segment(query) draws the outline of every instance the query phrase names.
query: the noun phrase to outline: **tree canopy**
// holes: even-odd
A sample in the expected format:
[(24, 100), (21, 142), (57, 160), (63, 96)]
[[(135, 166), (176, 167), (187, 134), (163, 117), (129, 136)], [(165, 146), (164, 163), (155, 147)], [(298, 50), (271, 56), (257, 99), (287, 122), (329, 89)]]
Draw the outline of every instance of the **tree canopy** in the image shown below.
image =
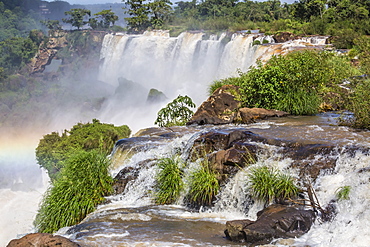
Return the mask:
[(70, 11), (66, 11), (65, 14), (66, 15), (70, 17), (66, 18), (63, 18), (63, 22), (68, 23), (75, 27), (77, 27), (78, 30), (86, 24), (89, 23), (86, 19), (91, 16), (91, 11), (86, 9), (82, 9), (78, 8), (79, 9), (71, 9)]

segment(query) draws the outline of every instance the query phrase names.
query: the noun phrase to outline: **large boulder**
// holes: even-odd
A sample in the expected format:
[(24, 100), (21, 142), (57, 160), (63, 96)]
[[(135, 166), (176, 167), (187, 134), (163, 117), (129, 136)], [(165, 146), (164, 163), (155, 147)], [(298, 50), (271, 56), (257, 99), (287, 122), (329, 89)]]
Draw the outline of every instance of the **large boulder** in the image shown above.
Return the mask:
[(216, 90), (205, 102), (203, 102), (189, 121), (186, 125), (201, 125), (210, 124), (217, 125), (234, 123), (243, 124), (247, 124), (256, 122), (256, 120), (265, 119), (271, 117), (283, 117), (288, 115), (288, 113), (282, 111), (274, 110), (270, 110), (259, 108), (241, 108), (241, 102), (236, 99), (239, 93), (239, 87), (232, 85), (224, 85)]
[(228, 239), (237, 242), (243, 242), (257, 244), (265, 244), (270, 242), (274, 238), (291, 238), (298, 237), (309, 231), (315, 219), (315, 213), (311, 210), (306, 210), (293, 206), (274, 204), (257, 213), (257, 221), (245, 220), (228, 221), (226, 224), (225, 234)]
[(242, 108), (238, 110), (238, 115), (240, 118), (240, 122), (245, 124), (252, 123), (256, 122), (256, 120), (260, 120), (272, 117), (284, 117), (288, 115), (288, 113), (283, 111), (273, 110), (269, 110), (261, 108)]
[(33, 233), (25, 236), (19, 239), (16, 239), (12, 240), (8, 243), (7, 247), (57, 247), (79, 247), (80, 245), (64, 237), (58, 235), (54, 235), (46, 233)]
[(224, 85), (216, 90), (206, 101), (202, 103), (193, 116), (186, 125), (198, 124), (197, 125), (213, 124), (215, 125), (232, 123), (236, 116), (237, 111), (241, 106), (240, 102), (236, 98), (236, 94), (238, 94), (239, 90), (238, 86), (228, 85)]

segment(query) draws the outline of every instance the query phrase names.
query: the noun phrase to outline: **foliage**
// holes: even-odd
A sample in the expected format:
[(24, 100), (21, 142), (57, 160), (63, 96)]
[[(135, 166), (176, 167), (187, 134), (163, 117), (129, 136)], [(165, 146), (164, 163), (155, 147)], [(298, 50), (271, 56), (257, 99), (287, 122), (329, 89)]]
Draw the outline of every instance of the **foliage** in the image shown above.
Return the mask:
[(63, 227), (74, 225), (78, 223), (88, 214), (93, 211), (98, 204), (104, 202), (104, 196), (109, 195), (112, 190), (112, 179), (108, 173), (109, 161), (104, 153), (100, 153), (95, 150), (88, 152), (80, 150), (67, 159), (59, 177), (48, 190), (45, 195), (34, 223), (39, 232), (52, 233)]
[(68, 23), (75, 27), (77, 27), (77, 29), (79, 29), (89, 22), (85, 20), (83, 20), (87, 18), (87, 16), (91, 16), (91, 12), (90, 10), (77, 8), (78, 9), (71, 9), (70, 11), (66, 11), (65, 14), (66, 15), (70, 17), (66, 18), (62, 18), (63, 22)]
[(159, 161), (158, 166), (159, 170), (156, 181), (157, 181), (155, 199), (156, 203), (161, 204), (167, 204), (174, 203), (179, 196), (181, 191), (183, 188), (182, 173), (183, 175), (182, 167), (183, 165), (181, 161), (179, 156), (175, 156), (171, 158), (163, 158)]
[(127, 24), (131, 32), (138, 32), (146, 30), (148, 28), (156, 28), (154, 29), (162, 28), (165, 22), (169, 20), (171, 9), (171, 1), (167, 0), (155, 0), (146, 2), (142, 0), (125, 0), (124, 2), (128, 7), (125, 12), (131, 16), (126, 18)]
[(149, 2), (148, 4), (148, 8), (150, 12), (151, 17), (150, 18), (150, 22), (151, 26), (155, 29), (159, 29), (163, 27), (165, 22), (169, 20), (170, 13), (172, 9), (171, 7), (172, 3), (170, 0), (154, 0), (153, 2)]
[(118, 21), (118, 16), (114, 14), (115, 13), (110, 10), (103, 10), (95, 14), (96, 18), (93, 18), (89, 19), (89, 25), (94, 29), (100, 28), (105, 29), (109, 28), (111, 25), (114, 26), (115, 22)]
[(336, 196), (337, 200), (348, 200), (349, 198), (349, 194), (351, 190), (351, 186), (341, 186), (343, 187), (339, 187), (336, 191)]
[(200, 164), (200, 169), (199, 169), (191, 174), (190, 183), (190, 188), (188, 198), (191, 202), (197, 203), (199, 205), (211, 205), (215, 197), (218, 193), (220, 188), (218, 180), (216, 176), (215, 172), (210, 169), (207, 159), (204, 159)]
[(65, 161), (77, 151), (83, 150), (87, 151), (94, 150), (98, 150), (105, 154), (109, 154), (112, 150), (115, 142), (120, 139), (128, 137), (130, 134), (129, 128), (125, 125), (116, 127), (111, 124), (105, 124), (96, 119), (93, 119), (92, 123), (87, 123), (85, 124), (79, 123), (73, 126), (70, 131), (66, 130), (60, 135), (56, 132), (53, 132), (44, 136), (40, 141), (36, 149), (36, 159), (39, 165), (47, 170), (51, 179), (54, 181), (58, 175), (59, 171), (65, 166)]
[(267, 205), (274, 201), (278, 202), (287, 199), (291, 198), (297, 195), (300, 189), (295, 185), (292, 177), (277, 170), (266, 166), (262, 166), (251, 169), (249, 176), (251, 193), (256, 199), (263, 202)]
[(39, 21), (44, 25), (50, 30), (60, 30), (62, 29), (62, 25), (61, 27), (59, 20), (41, 20), (43, 21)]
[(193, 111), (188, 108), (194, 108), (196, 107), (191, 98), (187, 96), (183, 96), (179, 95), (178, 97), (168, 104), (157, 113), (157, 118), (154, 124), (156, 124), (161, 127), (165, 127), (178, 126), (185, 125), (193, 115)]
[(29, 38), (14, 37), (0, 42), (0, 52), (2, 55), (0, 59), (0, 67), (4, 68), (4, 73), (8, 75), (16, 72), (26, 64), (36, 53), (38, 49), (37, 44)]
[(353, 112), (354, 114), (354, 118), (349, 120), (351, 121), (346, 123), (355, 128), (357, 128), (370, 129), (370, 107), (369, 109), (370, 101), (369, 95), (370, 93), (370, 79), (369, 79), (358, 83), (355, 87), (353, 93), (351, 93), (349, 103), (349, 110)]
[(360, 64), (360, 67), (363, 73), (370, 75), (370, 37), (368, 36), (361, 36), (354, 40), (354, 48), (352, 52), (353, 53), (358, 56)]
[(240, 76), (235, 78), (230, 78), (219, 81), (213, 84), (211, 90), (218, 86), (228, 84), (233, 84), (240, 87), (241, 96), (241, 100), (246, 107), (260, 107), (270, 109), (276, 109), (284, 111), (297, 115), (308, 115), (317, 113), (321, 102), (320, 96), (325, 92), (329, 90), (337, 90), (337, 84), (341, 83), (342, 79), (357, 74), (358, 70), (352, 69), (348, 58), (339, 56), (333, 53), (309, 50), (292, 52), (285, 56), (274, 56), (265, 64), (259, 62), (246, 73), (239, 72)]

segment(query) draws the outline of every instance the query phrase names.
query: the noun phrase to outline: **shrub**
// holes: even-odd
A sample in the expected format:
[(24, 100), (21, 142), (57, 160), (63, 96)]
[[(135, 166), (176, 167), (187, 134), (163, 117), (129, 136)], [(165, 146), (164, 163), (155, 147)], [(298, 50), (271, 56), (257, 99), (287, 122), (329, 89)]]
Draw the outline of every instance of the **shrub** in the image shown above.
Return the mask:
[(36, 158), (39, 165), (47, 170), (52, 181), (55, 179), (58, 173), (64, 166), (64, 161), (75, 152), (81, 150), (89, 151), (90, 150), (98, 150), (108, 155), (112, 150), (115, 142), (119, 139), (129, 137), (131, 131), (126, 125), (120, 126), (115, 126), (111, 124), (105, 124), (96, 119), (93, 119), (92, 123), (87, 123), (85, 124), (79, 123), (75, 125), (69, 131), (65, 130), (60, 136), (57, 132), (53, 132), (44, 136), (40, 141), (36, 149)]
[(256, 67), (251, 67), (247, 73), (240, 72), (238, 78), (230, 78), (216, 82), (211, 85), (211, 90), (215, 90), (217, 86), (227, 84), (233, 84), (239, 86), (241, 95), (240, 99), (243, 103), (245, 107), (258, 107), (285, 111), (295, 115), (311, 115), (317, 113), (322, 100), (320, 96), (328, 91), (333, 91), (338, 90), (337, 84), (342, 82), (342, 79), (358, 74), (358, 70), (352, 68), (347, 57), (342, 57), (333, 53), (310, 50), (292, 52), (285, 56), (273, 56), (265, 65), (258, 61)]
[(63, 227), (74, 225), (80, 222), (84, 217), (95, 209), (96, 205), (104, 201), (104, 196), (112, 192), (112, 179), (107, 171), (110, 163), (105, 154), (94, 151), (87, 152), (85, 151), (79, 151), (65, 161), (65, 166), (51, 188), (45, 194), (34, 223), (39, 232), (52, 233)]
[(208, 161), (204, 160), (201, 164), (200, 169), (194, 172), (191, 176), (190, 186), (189, 197), (188, 197), (190, 201), (202, 206), (207, 205), (211, 205), (219, 191), (220, 186), (215, 173), (209, 167)]
[(350, 98), (349, 102), (350, 102), (349, 110), (353, 112), (354, 113), (354, 117), (350, 122), (346, 123), (355, 128), (359, 128), (370, 129), (370, 100), (369, 96), (370, 92), (370, 80), (365, 80), (362, 82), (358, 83), (354, 89), (354, 91), (350, 96)]
[(155, 199), (156, 203), (161, 204), (167, 204), (174, 203), (178, 198), (183, 188), (182, 173), (183, 175), (182, 167), (182, 163), (180, 157), (176, 156), (171, 158), (164, 158), (159, 161), (158, 166), (160, 170), (158, 173), (156, 181), (157, 181)]
[(168, 104), (157, 113), (157, 119), (156, 119), (154, 124), (156, 124), (161, 127), (181, 126), (186, 124), (192, 116), (193, 115), (193, 111), (188, 108), (195, 108), (196, 106), (193, 102), (190, 97), (186, 96), (183, 96), (179, 95), (178, 97)]
[(295, 185), (292, 177), (277, 170), (266, 166), (260, 166), (262, 167), (253, 168), (249, 174), (250, 186), (252, 196), (258, 200), (263, 202), (267, 205), (274, 201), (278, 202), (286, 199), (291, 198), (297, 195), (299, 190), (297, 186)]

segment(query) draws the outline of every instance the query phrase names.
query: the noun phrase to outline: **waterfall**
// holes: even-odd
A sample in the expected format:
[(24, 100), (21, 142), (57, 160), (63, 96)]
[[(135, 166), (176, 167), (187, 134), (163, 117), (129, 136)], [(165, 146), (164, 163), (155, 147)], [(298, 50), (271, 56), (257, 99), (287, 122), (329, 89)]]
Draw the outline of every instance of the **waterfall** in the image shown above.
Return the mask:
[[(269, 50), (269, 46), (252, 46), (254, 38), (262, 39), (260, 34), (235, 34), (229, 37), (225, 34), (207, 36), (201, 32), (185, 32), (176, 37), (170, 37), (168, 32), (160, 31), (150, 31), (142, 35), (108, 34), (104, 38), (101, 56), (100, 80), (113, 85), (117, 85), (119, 76), (134, 81), (149, 89), (153, 87), (163, 92), (170, 98), (174, 98), (181, 94), (186, 94), (193, 98), (198, 104), (207, 98), (207, 86), (215, 80), (231, 76), (237, 75), (237, 70), (245, 71)], [(270, 36), (265, 40), (273, 41)]]
[[(172, 205), (155, 205), (154, 200), (155, 182), (158, 169), (155, 160), (164, 157), (169, 157), (180, 150), (183, 160), (188, 158), (189, 149), (201, 133), (217, 130), (223, 132), (225, 127), (185, 128), (174, 130), (177, 137), (169, 138), (160, 130), (144, 136), (126, 147), (136, 152), (115, 161), (115, 169), (111, 172), (114, 176), (121, 169), (129, 167), (137, 168), (141, 167), (137, 178), (128, 183), (123, 193), (109, 198), (109, 203), (101, 206), (77, 226), (62, 229), (58, 232), (81, 244), (92, 246), (108, 245), (113, 246), (229, 246), (233, 244), (225, 240), (223, 233), (226, 221), (247, 218), (255, 221), (257, 212), (264, 206), (251, 200), (248, 184), (248, 171), (255, 166), (266, 165), (288, 172), (296, 179), (300, 179), (296, 168), (292, 168), (293, 160), (281, 154), (282, 147), (264, 143), (254, 142), (264, 150), (258, 153), (257, 163), (240, 170), (223, 185), (216, 199), (214, 206), (209, 208), (201, 208), (197, 211), (187, 209), (183, 194), (178, 201)], [(310, 231), (301, 237), (285, 242), (279, 239), (272, 241), (275, 246), (349, 246), (367, 246), (370, 240), (370, 236), (368, 232), (370, 219), (369, 204), (370, 200), (369, 187), (369, 165), (370, 155), (362, 150), (370, 148), (369, 142), (363, 141), (357, 142), (357, 152), (346, 151), (345, 146), (352, 145), (354, 139), (365, 140), (370, 137), (370, 132), (357, 132), (345, 127), (332, 126), (333, 119), (327, 115), (312, 117), (302, 117), (291, 119), (282, 119), (242, 126), (227, 126), (228, 129), (245, 129), (264, 136), (308, 143), (334, 143), (338, 148), (330, 154), (335, 162), (335, 168), (331, 171), (323, 170), (313, 184), (321, 206), (325, 206), (336, 197), (336, 191), (343, 186), (351, 186), (350, 200), (341, 200), (336, 203), (338, 213), (332, 221), (323, 223), (318, 219)], [(183, 181), (187, 182), (188, 177), (199, 165), (188, 161), (188, 166), (184, 170)], [(317, 153), (314, 160), (322, 160), (329, 156)], [(126, 150), (115, 149), (117, 155)]]

